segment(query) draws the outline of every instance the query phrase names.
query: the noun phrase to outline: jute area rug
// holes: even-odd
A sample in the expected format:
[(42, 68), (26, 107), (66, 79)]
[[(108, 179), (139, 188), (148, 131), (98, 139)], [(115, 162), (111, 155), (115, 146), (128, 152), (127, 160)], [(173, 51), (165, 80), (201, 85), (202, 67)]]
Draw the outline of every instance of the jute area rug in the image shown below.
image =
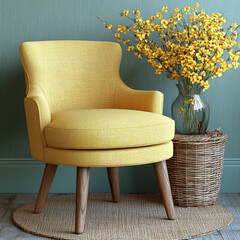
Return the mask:
[(121, 199), (119, 203), (113, 203), (110, 194), (89, 194), (85, 230), (83, 234), (79, 235), (74, 234), (75, 220), (75, 195), (67, 195), (59, 196), (48, 199), (41, 214), (33, 214), (34, 203), (30, 203), (19, 208), (13, 213), (13, 221), (18, 227), (27, 232), (37, 235), (45, 237), (61, 239), (72, 239), (97, 240), (104, 239), (108, 240), (113, 239), (121, 239), (128, 240), (136, 239), (140, 240), (169, 239), (185, 239), (204, 235), (216, 231), (225, 227), (230, 224), (233, 219), (233, 215), (226, 209), (219, 205), (196, 208), (189, 208), (175, 207), (177, 220), (173, 221), (167, 220), (165, 210), (159, 195), (121, 194)]

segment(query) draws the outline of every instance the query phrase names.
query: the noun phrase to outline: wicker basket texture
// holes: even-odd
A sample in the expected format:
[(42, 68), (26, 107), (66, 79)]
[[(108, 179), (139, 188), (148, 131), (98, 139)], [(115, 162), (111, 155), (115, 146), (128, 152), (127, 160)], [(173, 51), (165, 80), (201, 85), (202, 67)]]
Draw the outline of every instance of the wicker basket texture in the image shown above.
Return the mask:
[(219, 132), (219, 130), (214, 131), (209, 131), (203, 135), (186, 135), (176, 134), (173, 140), (174, 146), (174, 155), (167, 163), (173, 198), (176, 205), (184, 207), (191, 207), (206, 206), (216, 204), (218, 200), (221, 183), (225, 143), (227, 135)]

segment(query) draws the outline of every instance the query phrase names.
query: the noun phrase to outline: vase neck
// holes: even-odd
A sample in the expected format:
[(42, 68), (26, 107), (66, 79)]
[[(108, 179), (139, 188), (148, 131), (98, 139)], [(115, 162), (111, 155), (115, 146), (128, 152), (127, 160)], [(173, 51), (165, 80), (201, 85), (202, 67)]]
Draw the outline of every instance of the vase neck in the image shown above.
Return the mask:
[(179, 94), (188, 98), (189, 97), (196, 95), (200, 95), (202, 91), (203, 87), (198, 84), (194, 83), (196, 84), (183, 84), (183, 83), (179, 81), (176, 85), (179, 91)]

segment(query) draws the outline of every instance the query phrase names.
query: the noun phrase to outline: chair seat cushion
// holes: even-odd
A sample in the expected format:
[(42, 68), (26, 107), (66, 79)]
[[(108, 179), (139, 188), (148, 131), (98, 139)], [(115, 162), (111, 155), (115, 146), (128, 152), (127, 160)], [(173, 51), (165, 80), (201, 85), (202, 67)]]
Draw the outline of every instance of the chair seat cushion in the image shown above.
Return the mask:
[(125, 148), (147, 146), (169, 142), (174, 136), (175, 127), (173, 120), (160, 114), (142, 111), (121, 109), (86, 109), (86, 110), (58, 112), (52, 115), (52, 120), (50, 124), (45, 127), (45, 139), (48, 147), (67, 149), (102, 149)]
[(112, 149), (97, 149), (93, 150), (89, 149), (81, 149), (77, 150), (65, 149), (60, 149), (48, 147), (44, 147), (44, 161), (51, 164), (58, 165), (70, 166), (85, 167), (111, 167), (132, 166), (137, 165), (150, 164), (162, 161), (169, 159), (173, 156), (173, 145), (172, 141), (166, 143), (155, 145), (143, 147), (126, 148)]

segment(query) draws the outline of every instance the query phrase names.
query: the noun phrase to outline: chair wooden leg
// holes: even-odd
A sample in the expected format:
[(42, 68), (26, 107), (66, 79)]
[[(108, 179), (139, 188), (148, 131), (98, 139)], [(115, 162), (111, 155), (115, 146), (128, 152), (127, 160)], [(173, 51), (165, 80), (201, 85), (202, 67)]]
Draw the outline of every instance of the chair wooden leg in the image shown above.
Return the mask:
[(58, 165), (49, 164), (47, 163), (45, 167), (44, 173), (43, 175), (41, 184), (37, 199), (35, 206), (34, 213), (39, 213), (42, 211), (43, 207), (44, 204), (53, 181)]
[(158, 183), (162, 197), (166, 212), (169, 220), (173, 220), (177, 217), (175, 217), (175, 213), (173, 201), (172, 196), (169, 179), (168, 174), (167, 166), (166, 165), (166, 161), (162, 161), (158, 163), (154, 163), (154, 168)]
[(119, 179), (118, 168), (116, 167), (108, 167), (107, 169), (109, 181), (112, 195), (113, 201), (117, 203), (118, 202), (120, 201), (120, 196)]
[(75, 226), (75, 233), (79, 234), (83, 233), (84, 229), (85, 221), (87, 206), (88, 191), (89, 185), (90, 168), (82, 167), (77, 167), (77, 175), (76, 194), (76, 207)]

